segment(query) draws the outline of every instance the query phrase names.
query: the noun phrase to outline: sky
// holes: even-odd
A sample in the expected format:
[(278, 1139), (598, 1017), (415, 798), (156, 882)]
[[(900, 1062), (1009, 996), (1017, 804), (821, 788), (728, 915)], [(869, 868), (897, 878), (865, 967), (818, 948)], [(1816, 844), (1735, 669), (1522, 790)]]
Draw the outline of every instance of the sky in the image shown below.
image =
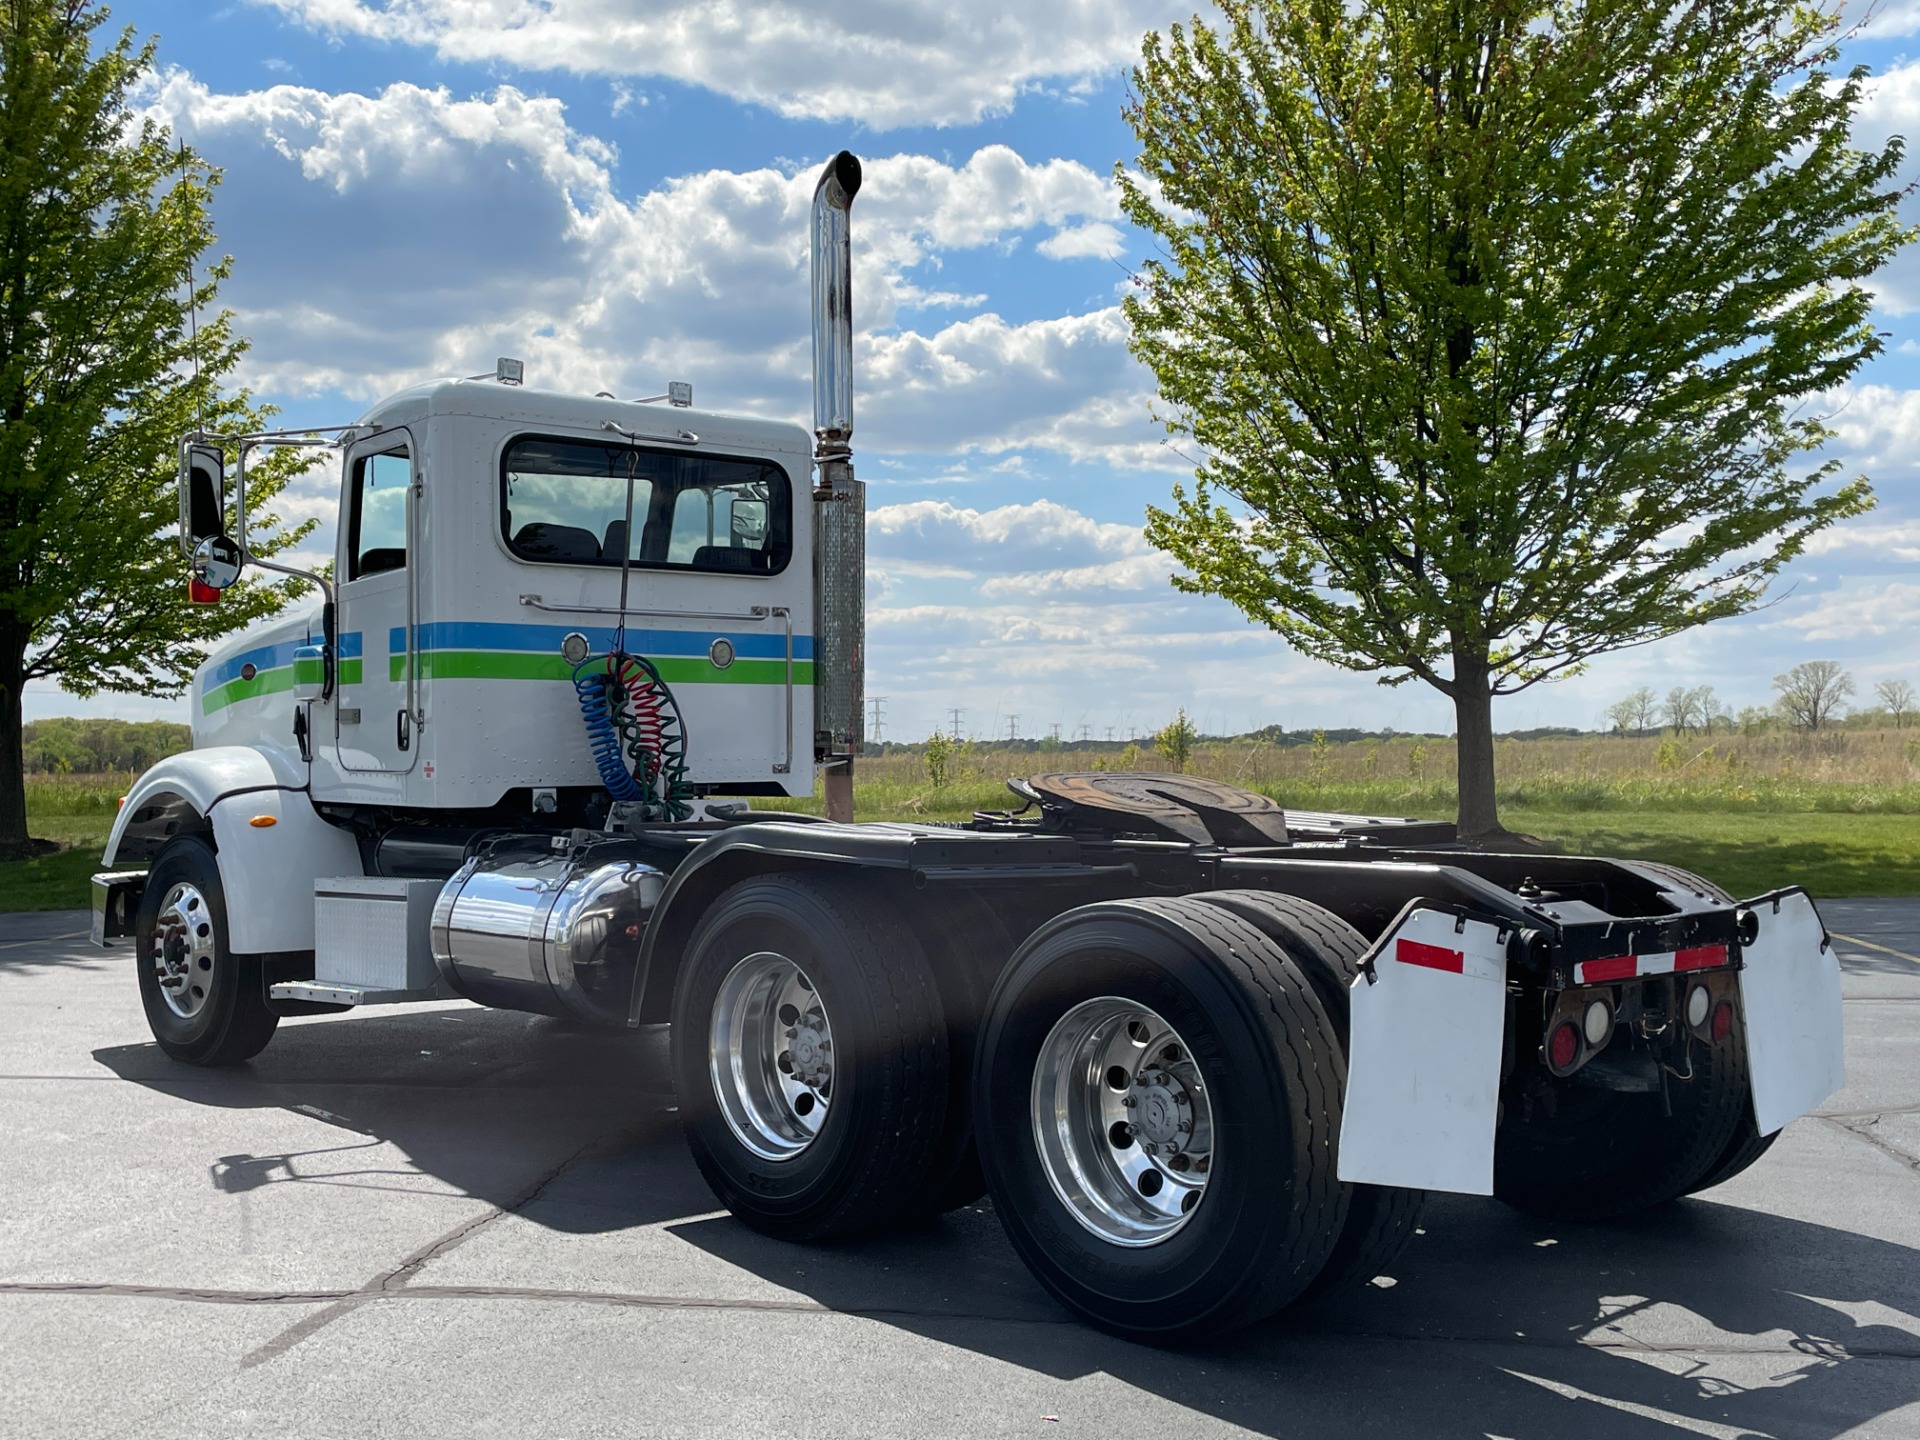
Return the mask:
[[(1193, 465), (1155, 416), (1151, 377), (1128, 355), (1119, 295), (1151, 244), (1120, 217), (1112, 171), (1138, 154), (1120, 111), (1143, 34), (1192, 13), (1192, 0), (429, 0), (116, 0), (110, 23), (158, 38), (157, 70), (139, 103), (224, 172), (213, 219), (234, 273), (221, 292), (253, 346), (238, 378), (295, 424), (347, 423), (386, 393), (439, 376), (489, 371), (497, 355), (523, 358), (530, 385), (636, 397), (691, 381), (698, 406), (810, 422), (805, 210), (821, 163), (844, 146), (866, 164), (855, 229), (857, 471), (869, 486), (868, 696), (883, 697), (882, 736), (921, 739), (960, 709), (962, 733), (1120, 737), (1152, 731), (1183, 706), (1206, 733), (1347, 726), (1450, 732), (1450, 703), (1417, 683), (1393, 687), (1301, 657), (1220, 599), (1179, 595), (1140, 527)], [(1759, 613), (1597, 660), (1585, 674), (1496, 702), (1496, 728), (1603, 727), (1605, 707), (1636, 686), (1711, 685), (1729, 709), (1770, 701), (1772, 677), (1804, 659), (1841, 660), (1869, 699), (1874, 681), (1920, 674), (1920, 245), (1874, 279), (1887, 352), (1826, 401), (1844, 470), (1873, 480), (1879, 508), (1815, 540)], [(1843, 55), (1874, 73), (1855, 136), (1863, 145), (1920, 129), (1920, 0), (1893, 0)], [(83, 701), (42, 684), (26, 694), (27, 719), (70, 713), (185, 720), (185, 703), (106, 695)], [(314, 472), (282, 508), (324, 522), (308, 552), (330, 554), (338, 470)]]

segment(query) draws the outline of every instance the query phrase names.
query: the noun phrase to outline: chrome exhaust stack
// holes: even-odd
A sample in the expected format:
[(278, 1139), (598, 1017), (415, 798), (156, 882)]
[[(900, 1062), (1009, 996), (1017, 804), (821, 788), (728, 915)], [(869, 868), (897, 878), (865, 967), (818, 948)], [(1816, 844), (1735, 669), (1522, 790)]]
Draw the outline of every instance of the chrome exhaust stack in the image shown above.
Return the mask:
[(816, 186), (810, 224), (815, 449), (814, 552), (816, 604), (814, 684), (816, 761), (825, 764), (827, 818), (846, 822), (852, 820), (852, 766), (863, 735), (864, 687), (864, 486), (853, 475), (850, 442), (853, 427), (850, 208), (863, 180), (859, 160), (846, 150), (830, 159)]

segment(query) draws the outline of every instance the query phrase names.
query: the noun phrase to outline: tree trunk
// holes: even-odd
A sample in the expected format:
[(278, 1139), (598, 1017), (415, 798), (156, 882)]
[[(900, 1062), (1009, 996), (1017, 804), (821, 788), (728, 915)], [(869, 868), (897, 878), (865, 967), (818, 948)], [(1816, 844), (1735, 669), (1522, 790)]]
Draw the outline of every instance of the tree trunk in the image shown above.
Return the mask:
[(23, 689), (24, 653), (15, 651), (12, 645), (1, 642), (0, 652), (0, 857), (24, 852), (28, 847), (28, 838), (24, 783), (23, 726)]
[(1474, 841), (1505, 834), (1498, 818), (1490, 688), (1488, 666), (1484, 658), (1456, 656), (1454, 669), (1457, 746), (1458, 827), (1462, 840)]

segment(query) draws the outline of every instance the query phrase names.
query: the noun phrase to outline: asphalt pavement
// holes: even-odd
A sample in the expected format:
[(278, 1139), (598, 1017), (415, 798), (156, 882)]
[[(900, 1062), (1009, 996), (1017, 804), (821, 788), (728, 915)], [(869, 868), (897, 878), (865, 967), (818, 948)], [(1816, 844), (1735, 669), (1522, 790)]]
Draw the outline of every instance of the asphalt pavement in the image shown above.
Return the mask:
[(461, 1004), (290, 1021), (250, 1067), (205, 1073), (170, 1064), (149, 1041), (127, 952), (89, 948), (83, 915), (0, 916), (0, 1434), (26, 1436), (612, 1435), (1185, 1437), (1236, 1434), (1313, 1437), (1916, 1437), (1920, 1425), (1920, 900), (1825, 903), (1846, 971), (1848, 1085), (1745, 1175), (1699, 1198), (1608, 1228), (1544, 1224), (1475, 1198), (1437, 1197), (1408, 1253), (1372, 1285), (1208, 1348), (1173, 1354), (1109, 1339), (1072, 1321), (1026, 1276), (985, 1202), (924, 1227), (825, 1247), (795, 1247), (757, 1237), (720, 1212), (688, 1159), (671, 1107), (663, 1031), (609, 1037)]

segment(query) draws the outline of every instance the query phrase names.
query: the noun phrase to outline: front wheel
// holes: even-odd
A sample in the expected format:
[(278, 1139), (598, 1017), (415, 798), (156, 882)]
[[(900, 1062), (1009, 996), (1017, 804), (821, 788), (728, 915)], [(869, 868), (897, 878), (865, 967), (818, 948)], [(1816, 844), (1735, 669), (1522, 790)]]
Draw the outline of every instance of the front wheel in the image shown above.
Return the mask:
[(233, 955), (229, 948), (225, 897), (215, 853), (202, 837), (184, 834), (168, 841), (150, 868), (135, 920), (136, 962), (142, 1002), (152, 1034), (162, 1050), (174, 1060), (203, 1067), (243, 1063), (264, 1049), (275, 1032), (279, 1018), (267, 1007), (259, 958)]
[(1240, 917), (1191, 900), (1131, 900), (1088, 906), (1045, 925), (1016, 955), (994, 989), (982, 1035), (975, 1080), (975, 1130), (998, 1218), (1030, 1271), (1063, 1305), (1103, 1329), (1151, 1343), (1177, 1343), (1251, 1323), (1298, 1298), (1325, 1267), (1344, 1224), (1348, 1196), (1333, 1173), (1342, 1096), (1338, 1041), (1312, 986), (1278, 946)]

